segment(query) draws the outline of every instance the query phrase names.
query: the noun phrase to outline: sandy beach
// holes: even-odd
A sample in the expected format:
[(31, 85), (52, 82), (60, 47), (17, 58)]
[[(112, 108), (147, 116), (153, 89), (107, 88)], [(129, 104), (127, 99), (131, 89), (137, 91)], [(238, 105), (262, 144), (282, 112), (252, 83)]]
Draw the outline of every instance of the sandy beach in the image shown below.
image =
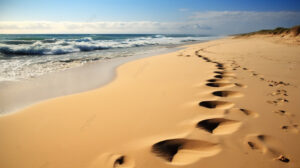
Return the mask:
[(187, 46), (183, 49), (175, 52), (135, 60), (119, 66), (116, 71), (116, 78), (109, 83), (99, 88), (84, 92), (50, 99), (25, 108), (17, 112), (0, 116), (0, 168), (163, 168), (179, 167), (186, 168), (197, 168), (201, 167), (214, 168), (254, 168), (300, 168), (299, 104), (300, 94), (300, 42), (287, 39), (282, 40), (269, 36), (255, 36), (253, 37), (231, 37)]
[(181, 48), (173, 47), (166, 49), (158, 49), (145, 54), (137, 54), (132, 56), (109, 59), (97, 61), (85, 64), (84, 66), (77, 67), (58, 72), (52, 72), (36, 78), (31, 78), (26, 80), (12, 81), (0, 81), (0, 115), (4, 115), (8, 113), (16, 112), (22, 109), (39, 102), (49, 99), (53, 98), (82, 92), (98, 88), (112, 81), (115, 77), (115, 69), (119, 66), (127, 62), (155, 55), (166, 53), (173, 51), (179, 50)]

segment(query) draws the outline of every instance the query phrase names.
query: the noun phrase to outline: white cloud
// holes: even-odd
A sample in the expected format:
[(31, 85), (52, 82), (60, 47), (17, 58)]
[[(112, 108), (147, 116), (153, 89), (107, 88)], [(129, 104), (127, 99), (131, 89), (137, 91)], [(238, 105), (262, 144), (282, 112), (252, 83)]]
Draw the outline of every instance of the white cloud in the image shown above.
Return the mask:
[(0, 22), (0, 33), (183, 33), (190, 30), (195, 29), (194, 24), (177, 22), (152, 22), (148, 21), (128, 22), (60, 22), (40, 21), (42, 22), (34, 21), (36, 22), (30, 21), (24, 21), (22, 22)]
[(286, 11), (280, 12), (260, 12), (238, 11), (208, 11), (206, 12), (196, 12), (192, 15), (188, 17), (186, 21), (178, 22), (162, 22), (144, 21), (122, 22), (73, 22), (63, 21), (59, 22), (47, 21), (24, 21), (20, 22), (4, 21), (0, 21), (0, 33), (186, 33), (217, 34), (228, 34), (246, 32), (267, 28), (273, 28), (279, 26), (292, 26), (300, 23), (300, 12), (290, 12)]
[(292, 17), (299, 16), (300, 12), (285, 11), (273, 12), (264, 12), (246, 11), (207, 11), (203, 12), (196, 12), (189, 18), (196, 19), (211, 19), (224, 18), (224, 17), (229, 18), (233, 18), (250, 17), (270, 17), (274, 18), (275, 17)]
[(283, 11), (275, 12), (265, 12), (243, 11), (208, 11), (206, 12), (196, 12), (191, 16), (189, 18), (190, 22), (194, 22), (203, 25), (208, 25), (212, 27), (212, 31), (219, 34), (237, 33), (253, 31), (263, 29), (273, 28), (281, 26), (286, 27), (294, 26), (295, 25), (300, 24), (300, 12)]

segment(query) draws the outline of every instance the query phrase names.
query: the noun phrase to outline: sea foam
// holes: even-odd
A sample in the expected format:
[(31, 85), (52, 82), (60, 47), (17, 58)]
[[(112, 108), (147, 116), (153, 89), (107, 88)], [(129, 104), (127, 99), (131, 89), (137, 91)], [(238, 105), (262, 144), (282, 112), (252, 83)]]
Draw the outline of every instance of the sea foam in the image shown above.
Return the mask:
[(123, 57), (140, 54), (144, 54), (153, 50), (157, 50), (161, 48), (165, 48), (175, 44), (184, 44), (187, 42), (203, 40), (207, 40), (213, 37), (190, 36), (186, 35), (102, 35), (0, 35), (0, 81), (6, 81), (26, 79), (42, 75), (51, 72), (62, 71), (74, 67), (80, 66), (86, 63), (96, 61), (103, 59), (109, 59), (119, 57)]

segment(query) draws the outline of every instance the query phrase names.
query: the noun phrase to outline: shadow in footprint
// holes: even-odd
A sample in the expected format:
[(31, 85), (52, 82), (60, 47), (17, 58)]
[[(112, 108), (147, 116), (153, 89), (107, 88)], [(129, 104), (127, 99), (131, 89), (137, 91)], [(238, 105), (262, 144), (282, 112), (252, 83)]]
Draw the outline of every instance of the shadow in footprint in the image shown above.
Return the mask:
[(102, 154), (94, 160), (91, 163), (89, 167), (92, 168), (98, 168), (100, 167), (105, 168), (133, 168), (135, 167), (135, 163), (133, 159), (126, 155), (117, 154), (109, 153), (104, 153)]
[(250, 110), (244, 109), (242, 108), (238, 110), (240, 110), (240, 111), (244, 113), (244, 114), (248, 116), (257, 117), (258, 115), (258, 114)]
[(208, 79), (207, 82), (217, 82), (222, 81), (222, 79)]
[(227, 109), (233, 107), (234, 105), (233, 103), (224, 101), (203, 101), (199, 103), (199, 107), (200, 106), (211, 109)]
[(231, 87), (236, 86), (234, 84), (230, 83), (216, 83), (218, 82), (214, 83), (216, 82), (213, 82), (205, 84), (210, 87)]
[(214, 73), (222, 75), (220, 74), (224, 74), (224, 71), (214, 71)]
[(240, 97), (244, 95), (237, 91), (216, 91), (212, 93), (214, 95), (220, 97)]
[(253, 111), (247, 109), (241, 108), (232, 108), (228, 110), (227, 110), (225, 114), (235, 114), (233, 115), (238, 114), (236, 115), (242, 114), (248, 116), (253, 117), (255, 118), (259, 116), (259, 114)]
[(213, 119), (208, 119), (200, 121), (197, 125), (197, 127), (206, 131), (210, 133), (217, 134), (227, 134), (232, 133), (236, 131), (237, 131), (241, 124), (241, 122), (233, 120), (231, 120), (223, 118), (211, 118)]
[(224, 68), (224, 65), (220, 63), (216, 63), (216, 67), (220, 68)]
[(194, 162), (202, 158), (211, 156), (217, 154), (220, 150), (219, 146), (217, 144), (205, 141), (197, 140), (185, 139), (181, 138), (183, 139), (171, 139), (162, 141), (157, 143), (152, 146), (152, 152), (154, 153), (159, 157), (171, 163), (176, 164), (189, 164)]
[(228, 77), (235, 77), (234, 73), (229, 72), (225, 71), (214, 71), (214, 73)]
[(113, 165), (113, 168), (129, 168), (134, 167), (134, 164), (132, 160), (131, 160), (127, 157), (123, 155), (122, 155), (118, 157), (115, 161)]
[(214, 77), (218, 79), (223, 79), (223, 75), (215, 75)]
[(238, 83), (234, 83), (236, 86), (244, 88), (247, 88), (247, 85), (242, 84)]
[(115, 160), (113, 167), (115, 168), (119, 167), (123, 165), (125, 161), (125, 156), (121, 156)]

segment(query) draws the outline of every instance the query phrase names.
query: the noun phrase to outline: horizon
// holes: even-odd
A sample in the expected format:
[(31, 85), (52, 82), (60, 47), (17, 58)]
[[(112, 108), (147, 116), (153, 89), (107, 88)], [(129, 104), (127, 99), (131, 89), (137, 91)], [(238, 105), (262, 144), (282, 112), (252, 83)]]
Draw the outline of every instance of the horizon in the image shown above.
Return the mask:
[(281, 0), (269, 1), (267, 0), (263, 1), (255, 0), (250, 2), (243, 0), (231, 0), (224, 2), (220, 2), (216, 0), (208, 1), (204, 1), (188, 0), (183, 2), (178, 0), (174, 1), (169, 0), (161, 1), (156, 0), (143, 2), (135, 0), (130, 0), (125, 2), (121, 0), (107, 0), (99, 1), (91, 0), (83, 1), (79, 0), (75, 1), (66, 1), (62, 2), (55, 0), (50, 2), (34, 0), (20, 1), (22, 0), (2, 0), (0, 3), (0, 34), (192, 34), (215, 35), (230, 35), (256, 31), (263, 29), (272, 29), (278, 27), (291, 27), (300, 24), (300, 2), (296, 0), (291, 0), (285, 1)]
[[(179, 33), (22, 33), (10, 33), (6, 34), (4, 33), (0, 33), (0, 35), (184, 35), (201, 36), (219, 36), (218, 35), (211, 34), (197, 34)], [(281, 27), (281, 26), (270, 29), (261, 29), (250, 32), (244, 32), (247, 33), (253, 33), (258, 31), (267, 30), (273, 30), (279, 28), (290, 28), (298, 26), (300, 26), (300, 23), (299, 25), (295, 25), (290, 27)], [(243, 34), (245, 33), (238, 33), (236, 34), (230, 34), (224, 35), (225, 36), (236, 35)], [(222, 35), (219, 35), (220, 36), (222, 36)]]

